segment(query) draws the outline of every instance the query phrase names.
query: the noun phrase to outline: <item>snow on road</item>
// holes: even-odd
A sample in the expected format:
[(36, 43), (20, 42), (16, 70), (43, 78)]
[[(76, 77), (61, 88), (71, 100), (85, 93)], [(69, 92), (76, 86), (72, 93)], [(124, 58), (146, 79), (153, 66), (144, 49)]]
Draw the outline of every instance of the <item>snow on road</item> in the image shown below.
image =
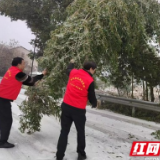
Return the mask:
[[(154, 131), (159, 129), (160, 125), (153, 122), (150, 122), (118, 114), (105, 110), (101, 110), (91, 109), (88, 106), (87, 111), (86, 136), (86, 152), (88, 156), (88, 160), (145, 160), (145, 157), (130, 157), (129, 155), (133, 140), (134, 141), (157, 141), (150, 134)], [(56, 147), (60, 131), (60, 125), (59, 121), (52, 116), (44, 116), (41, 123), (41, 132), (34, 133), (33, 135), (22, 134), (18, 129), (19, 127), (19, 116), (21, 113), (18, 108), (17, 104), (20, 104), (26, 97), (24, 94), (24, 90), (22, 90), (21, 93), (16, 101), (12, 103), (13, 118), (14, 120), (9, 141), (9, 142), (16, 143), (16, 147), (12, 149), (0, 149), (0, 160), (55, 160)], [(74, 125), (72, 125), (71, 131), (70, 131), (66, 153), (64, 160), (77, 160), (76, 145), (76, 131)]]

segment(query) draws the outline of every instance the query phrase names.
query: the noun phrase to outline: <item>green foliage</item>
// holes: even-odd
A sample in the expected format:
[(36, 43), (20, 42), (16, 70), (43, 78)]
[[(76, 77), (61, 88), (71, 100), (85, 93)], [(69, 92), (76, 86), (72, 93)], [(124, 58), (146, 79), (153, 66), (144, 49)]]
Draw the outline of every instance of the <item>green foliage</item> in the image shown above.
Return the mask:
[(26, 132), (29, 134), (31, 134), (35, 132), (36, 131), (40, 131), (40, 123), (43, 116), (44, 115), (49, 115), (47, 116), (53, 115), (58, 118), (60, 117), (60, 105), (59, 101), (52, 98), (49, 93), (44, 81), (43, 81), (35, 87), (29, 88), (26, 93), (29, 97), (28, 96), (28, 100), (23, 101), (22, 106), (21, 104), (20, 109), (22, 112), (23, 113), (20, 118), (20, 124), (21, 124), (20, 128), (19, 128), (22, 133)]
[(153, 132), (150, 134), (154, 136), (154, 138), (159, 139), (160, 139), (160, 130), (155, 131), (157, 132)]
[[(159, 13), (154, 12), (149, 8), (156, 5), (151, 1), (147, 1), (146, 5), (140, 1), (127, 1), (123, 0), (115, 1), (117, 0), (93, 1), (86, 1), (81, 0), (75, 1), (67, 8), (68, 17), (62, 26), (51, 33), (51, 39), (47, 43), (47, 47), (45, 51), (44, 57), (40, 59), (40, 63), (43, 67), (47, 66), (55, 73), (59, 72), (59, 67), (61, 72), (65, 69), (67, 64), (71, 58), (75, 57), (78, 68), (82, 66), (82, 62), (86, 59), (94, 59), (98, 65), (98, 70), (97, 75), (107, 71), (111, 73), (109, 78), (114, 85), (121, 88), (131, 83), (131, 78), (133, 75), (136, 80), (145, 80), (155, 86), (159, 81), (159, 61), (155, 52), (148, 43), (150, 33), (153, 37), (153, 32), (148, 32), (146, 29), (146, 23), (148, 23), (148, 18), (145, 14), (153, 14), (157, 17)], [(155, 33), (158, 33), (157, 25), (159, 21), (154, 19), (155, 21), (150, 20), (153, 24)], [(158, 3), (156, 9), (160, 7)], [(153, 78), (156, 82), (153, 83)]]

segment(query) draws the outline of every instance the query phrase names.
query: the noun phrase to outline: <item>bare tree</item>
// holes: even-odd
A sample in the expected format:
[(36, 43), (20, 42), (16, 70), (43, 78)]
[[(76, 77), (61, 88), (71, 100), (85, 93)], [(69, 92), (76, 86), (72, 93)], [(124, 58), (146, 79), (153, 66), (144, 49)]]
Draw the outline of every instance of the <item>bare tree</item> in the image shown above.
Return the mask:
[(11, 65), (11, 62), (13, 58), (13, 54), (12, 53), (8, 47), (2, 43), (0, 45), (0, 76), (3, 76), (8, 69)]
[[(21, 57), (25, 60), (26, 66), (24, 72), (28, 74), (32, 71), (31, 70), (32, 61), (29, 57), (28, 54), (29, 56), (30, 51), (29, 51), (23, 47), (22, 46), (18, 46), (18, 42), (14, 40), (9, 40), (11, 41), (7, 44), (2, 42), (0, 42), (0, 76), (3, 76), (8, 69), (11, 65), (11, 62), (13, 58), (19, 56), (17, 57)], [(34, 61), (33, 70), (33, 71), (37, 71), (38, 69), (38, 65), (37, 61)]]

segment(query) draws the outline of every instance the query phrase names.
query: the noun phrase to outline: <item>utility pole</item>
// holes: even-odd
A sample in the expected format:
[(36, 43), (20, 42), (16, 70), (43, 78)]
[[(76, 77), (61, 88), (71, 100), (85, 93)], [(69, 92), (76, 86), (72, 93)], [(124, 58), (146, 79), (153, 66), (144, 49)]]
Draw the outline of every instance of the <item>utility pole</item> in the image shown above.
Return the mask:
[(31, 77), (32, 75), (33, 68), (33, 64), (35, 57), (35, 52), (36, 46), (36, 42), (34, 40), (34, 49), (32, 62), (31, 71)]

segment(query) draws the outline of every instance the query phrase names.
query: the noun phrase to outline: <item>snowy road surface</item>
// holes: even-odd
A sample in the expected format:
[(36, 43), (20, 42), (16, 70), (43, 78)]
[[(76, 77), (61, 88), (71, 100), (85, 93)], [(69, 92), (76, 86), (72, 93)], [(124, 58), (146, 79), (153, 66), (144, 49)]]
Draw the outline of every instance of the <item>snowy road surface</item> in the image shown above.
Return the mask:
[[(131, 147), (133, 141), (157, 141), (150, 134), (154, 131), (160, 129), (160, 124), (158, 124), (125, 116), (108, 111), (92, 109), (88, 106), (87, 111), (86, 136), (86, 151), (88, 158), (87, 160), (145, 160), (145, 157), (130, 157), (129, 155)], [(25, 99), (24, 90), (22, 90), (21, 93), (16, 101), (12, 103), (13, 119), (13, 124), (10, 137), (9, 142), (16, 143), (16, 147), (12, 149), (0, 149), (0, 160), (55, 160), (55, 156), (57, 141), (59, 136), (60, 130), (60, 125), (59, 121), (52, 116), (44, 116), (42, 120), (41, 127), (41, 132), (34, 133), (33, 135), (22, 134), (18, 129), (19, 127), (19, 118), (20, 112), (17, 105), (21, 103)], [(76, 130), (73, 124), (69, 136), (68, 144), (64, 160), (77, 160), (76, 145)]]

